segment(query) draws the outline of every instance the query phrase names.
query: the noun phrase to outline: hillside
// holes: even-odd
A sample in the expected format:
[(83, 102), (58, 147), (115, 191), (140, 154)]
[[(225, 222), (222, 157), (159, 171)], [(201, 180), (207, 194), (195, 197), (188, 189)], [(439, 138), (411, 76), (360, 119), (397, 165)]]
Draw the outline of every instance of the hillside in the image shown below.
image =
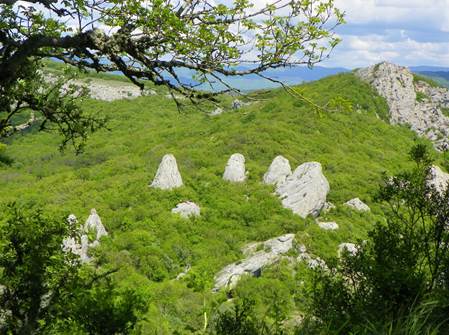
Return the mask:
[[(393, 174), (409, 166), (408, 153), (418, 136), (405, 125), (390, 125), (387, 102), (352, 73), (338, 75), (296, 87), (297, 91), (318, 105), (328, 107), (316, 110), (313, 106), (282, 90), (255, 92), (244, 98), (248, 104), (237, 110), (231, 110), (231, 97), (222, 97), (224, 113), (213, 117), (206, 113), (213, 108), (208, 105), (205, 112), (191, 107), (185, 112), (178, 111), (174, 103), (161, 92), (147, 97), (109, 102), (93, 100), (85, 102), (84, 108), (109, 116), (109, 130), (99, 131), (90, 138), (84, 152), (77, 156), (70, 152), (60, 153), (57, 149), (59, 138), (53, 134), (39, 133), (33, 128), (9, 140), (7, 154), (14, 159), (13, 165), (0, 167), (0, 203), (15, 201), (36, 204), (63, 219), (73, 212), (84, 223), (92, 207), (97, 210), (109, 234), (94, 251), (100, 266), (120, 268), (114, 276), (121, 287), (137, 287), (147, 298), (150, 307), (139, 323), (144, 334), (190, 334), (203, 328), (203, 312), (212, 318), (217, 309), (224, 308), (228, 297), (224, 290), (213, 294), (214, 277), (223, 267), (244, 257), (241, 248), (250, 242), (267, 240), (288, 233), (296, 234), (296, 244), (304, 244), (309, 253), (325, 260), (336, 257), (339, 244), (363, 239), (373, 223), (383, 219), (381, 206), (373, 200), (383, 173)], [(327, 199), (337, 208), (321, 215), (320, 221), (338, 223), (339, 229), (335, 231), (322, 230), (311, 217), (303, 219), (282, 207), (279, 199), (273, 194), (274, 188), (261, 182), (264, 174), (277, 154), (286, 157), (293, 168), (305, 162), (320, 162), (331, 188)], [(276, 298), (282, 302), (292, 316), (301, 311), (303, 301), (301, 291), (307, 283), (308, 270), (302, 263), (291, 264), (286, 260), (265, 269), (259, 278), (247, 277), (239, 283), (232, 296), (250, 296), (256, 299), (261, 315)], [(153, 179), (162, 157), (171, 152), (176, 158), (185, 186), (172, 191), (157, 190), (147, 186)], [(233, 184), (221, 179), (229, 155), (239, 152), (245, 156), (248, 178), (245, 183)], [(201, 208), (201, 217), (186, 220), (170, 212), (173, 207), (185, 200), (195, 201)], [(343, 205), (346, 201), (358, 197), (371, 207), (371, 212), (357, 212)], [(176, 280), (177, 275), (189, 269), (183, 278)], [(444, 160), (434, 151), (440, 163)]]

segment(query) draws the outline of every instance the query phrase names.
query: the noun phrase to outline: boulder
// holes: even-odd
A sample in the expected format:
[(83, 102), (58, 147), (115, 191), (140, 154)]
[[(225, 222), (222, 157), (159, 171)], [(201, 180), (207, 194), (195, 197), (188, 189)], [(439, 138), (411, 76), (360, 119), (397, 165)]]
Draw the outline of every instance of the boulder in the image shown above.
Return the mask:
[[(281, 256), (291, 250), (293, 246), (294, 234), (288, 234), (260, 243), (252, 244), (250, 249), (254, 250), (243, 260), (231, 264), (222, 269), (215, 277), (214, 291), (218, 291), (222, 288), (233, 288), (242, 276), (247, 274), (255, 276), (260, 276), (263, 268), (273, 264), (280, 260)], [(261, 247), (262, 250), (256, 251), (257, 247)], [(256, 248), (252, 248), (255, 244)]]
[(277, 186), (276, 191), (280, 198), (284, 207), (289, 209), (303, 218), (305, 218), (309, 215), (318, 216), (325, 204), (327, 195), (330, 190), (329, 184), (322, 172), (321, 164), (316, 162), (309, 162), (301, 165), (295, 170), (293, 174), (286, 178), (285, 182), (282, 183)]
[(326, 230), (335, 230), (339, 229), (339, 227), (337, 223), (335, 222), (318, 222), (318, 225), (321, 229)]
[(84, 226), (84, 230), (86, 233), (93, 230), (96, 234), (95, 240), (99, 241), (101, 237), (109, 235), (108, 234), (105, 228), (102, 223), (100, 218), (95, 209), (91, 209), (91, 213), (86, 221), (86, 222)]
[(209, 116), (216, 116), (221, 114), (225, 112), (224, 111), (222, 108), (218, 107), (215, 110), (209, 113)]
[(188, 201), (177, 204), (171, 211), (173, 213), (179, 214), (182, 218), (196, 217), (200, 216), (200, 207), (196, 204), (193, 202)]
[(232, 102), (232, 108), (233, 110), (237, 110), (241, 108), (243, 105), (243, 104), (240, 100), (236, 99)]
[(292, 174), (290, 164), (288, 160), (282, 156), (277, 156), (272, 162), (268, 170), (265, 174), (263, 178), (264, 183), (272, 185), (277, 185), (285, 182), (286, 178)]
[(244, 182), (246, 179), (245, 160), (244, 156), (238, 153), (232, 155), (231, 156), (228, 161), (224, 172), (223, 179), (227, 181), (234, 182)]
[(326, 213), (331, 211), (332, 210), (336, 209), (336, 207), (333, 203), (329, 202), (326, 202), (322, 210), (322, 212), (325, 212)]
[(172, 154), (168, 154), (163, 157), (161, 162), (159, 166), (154, 179), (150, 186), (156, 188), (165, 190), (169, 190), (183, 186), (183, 183), (181, 175), (178, 169), (177, 163), (175, 158)]
[(67, 219), (67, 223), (68, 222), (70, 226), (76, 226), (78, 222), (78, 221), (75, 215), (74, 214), (70, 214)]
[(434, 187), (436, 191), (441, 193), (445, 191), (447, 188), (449, 181), (449, 174), (442, 171), (439, 167), (434, 165), (435, 166), (432, 166), (429, 172), (428, 181), (429, 186), (430, 186)]
[(356, 244), (352, 243), (341, 243), (338, 247), (338, 254), (340, 257), (342, 253), (346, 250), (350, 255), (354, 255), (357, 254), (358, 250), (358, 248)]
[(358, 198), (354, 198), (346, 202), (344, 205), (349, 207), (355, 210), (363, 212), (367, 212), (370, 211), (370, 207), (363, 202)]
[(305, 262), (309, 268), (314, 269), (315, 269), (319, 267), (326, 270), (327, 266), (326, 264), (323, 260), (318, 257), (312, 257), (307, 251), (306, 247), (302, 244), (299, 249), (299, 255), (296, 260), (298, 262)]

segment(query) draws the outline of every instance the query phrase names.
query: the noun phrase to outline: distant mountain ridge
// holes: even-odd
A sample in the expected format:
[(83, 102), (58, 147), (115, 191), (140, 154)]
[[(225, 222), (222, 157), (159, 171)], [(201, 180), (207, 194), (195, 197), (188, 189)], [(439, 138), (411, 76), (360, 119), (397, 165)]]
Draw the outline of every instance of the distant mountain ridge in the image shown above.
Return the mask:
[[(277, 80), (289, 85), (296, 85), (306, 82), (318, 80), (329, 76), (352, 71), (348, 69), (339, 67), (332, 68), (317, 66), (311, 68), (304, 66), (294, 66), (275, 69), (270, 69), (264, 72), (263, 76)], [(272, 89), (280, 86), (281, 85), (257, 75), (249, 75), (242, 77), (222, 77), (221, 79), (232, 87), (245, 92), (263, 89)], [(192, 79), (192, 74), (189, 70), (179, 69), (177, 71), (179, 77), (185, 82), (194, 84), (195, 83)], [(225, 87), (217, 82), (213, 84), (215, 90), (224, 89)], [(204, 84), (203, 89), (210, 89), (209, 85)]]

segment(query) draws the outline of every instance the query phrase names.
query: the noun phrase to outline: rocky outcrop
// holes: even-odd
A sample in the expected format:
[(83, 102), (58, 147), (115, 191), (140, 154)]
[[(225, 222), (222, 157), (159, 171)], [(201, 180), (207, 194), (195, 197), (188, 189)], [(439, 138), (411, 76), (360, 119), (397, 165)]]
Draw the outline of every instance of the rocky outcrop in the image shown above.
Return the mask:
[(263, 178), (264, 183), (272, 185), (278, 185), (284, 183), (287, 177), (291, 175), (292, 173), (290, 165), (289, 160), (281, 156), (277, 156), (272, 162), (268, 170), (265, 174)]
[(439, 167), (434, 165), (435, 166), (432, 166), (429, 172), (429, 177), (428, 182), (429, 186), (434, 187), (437, 192), (443, 193), (447, 188), (449, 181), (449, 174), (442, 171)]
[[(294, 234), (288, 234), (260, 243), (254, 243), (246, 247), (245, 253), (248, 254), (246, 258), (238, 262), (232, 263), (221, 270), (215, 277), (214, 291), (217, 291), (223, 288), (233, 288), (242, 276), (246, 274), (256, 276), (260, 276), (263, 268), (273, 264), (280, 260), (283, 254), (287, 253), (293, 246)], [(260, 248), (263, 250), (255, 251)]]
[(342, 252), (347, 252), (351, 255), (353, 255), (357, 254), (358, 250), (358, 248), (356, 244), (352, 243), (341, 243), (338, 247), (338, 255), (340, 256), (344, 253)]
[(320, 258), (311, 256), (307, 251), (306, 247), (304, 245), (300, 245), (298, 249), (299, 250), (299, 254), (297, 258), (296, 257), (296, 262), (302, 262), (306, 263), (309, 268), (314, 269), (319, 268), (326, 269), (327, 267), (326, 263)]
[(324, 230), (338, 230), (339, 228), (338, 224), (335, 222), (319, 222), (317, 223), (320, 228)]
[(329, 202), (326, 202), (322, 210), (322, 212), (325, 212), (326, 213), (331, 211), (335, 209), (336, 209), (336, 207), (333, 203)]
[(220, 115), (225, 112), (224, 111), (222, 108), (218, 107), (216, 109), (209, 113), (209, 116), (215, 116)]
[(245, 157), (238, 153), (231, 155), (228, 161), (223, 175), (223, 179), (227, 181), (234, 182), (243, 182), (246, 180)]
[(109, 81), (94, 79), (87, 83), (88, 88), (90, 97), (94, 99), (106, 101), (113, 101), (123, 99), (134, 99), (141, 96), (155, 95), (157, 93), (152, 90), (146, 89), (143, 91), (135, 85), (126, 83), (122, 83), (117, 81)]
[(196, 204), (193, 202), (188, 201), (177, 204), (176, 207), (171, 210), (172, 213), (178, 214), (183, 218), (195, 217), (199, 217), (200, 215), (200, 207)]
[[(123, 82), (115, 80), (107, 80), (96, 78), (91, 78), (83, 80), (69, 80), (62, 88), (63, 92), (69, 90), (71, 84), (81, 87), (86, 87), (89, 96), (93, 99), (105, 101), (112, 101), (124, 99), (134, 99), (141, 96), (148, 96), (157, 94), (154, 90), (148, 89), (141, 90), (139, 87), (129, 82)], [(50, 73), (45, 73), (44, 80), (49, 83), (54, 83), (58, 80), (57, 76)]]
[(243, 104), (240, 100), (236, 99), (232, 102), (232, 108), (233, 110), (237, 110), (241, 108), (242, 108)]
[(91, 212), (88, 218), (85, 223), (84, 227), (84, 231), (87, 232), (94, 231), (96, 235), (95, 241), (99, 241), (101, 237), (106, 236), (108, 235), (105, 228), (102, 223), (100, 218), (95, 209), (91, 209)]
[[(89, 262), (91, 258), (89, 257), (88, 252), (89, 248), (92, 248), (98, 246), (102, 237), (108, 235), (108, 234), (99, 217), (95, 209), (91, 209), (91, 213), (82, 229), (77, 227), (78, 221), (74, 214), (70, 214), (67, 221), (71, 228), (72, 235), (67, 237), (63, 240), (62, 247), (65, 252), (70, 252), (78, 256), (83, 263)], [(88, 234), (91, 232), (95, 233), (95, 240), (90, 243)]]
[(411, 72), (407, 68), (385, 62), (373, 66), (356, 71), (356, 74), (363, 80), (369, 83), (381, 96), (385, 98), (390, 110), (390, 122), (393, 124), (403, 124), (408, 125), (416, 132), (420, 135), (428, 138), (434, 142), (436, 148), (443, 151), (449, 147), (449, 118), (443, 114), (442, 108), (449, 108), (449, 91), (446, 89), (434, 87), (423, 81), (415, 80)]
[(370, 211), (370, 207), (358, 198), (354, 198), (346, 202), (344, 205), (358, 211), (365, 212), (366, 212)]
[(169, 190), (183, 186), (183, 183), (181, 175), (178, 169), (177, 163), (175, 158), (172, 154), (168, 154), (163, 157), (161, 162), (159, 166), (154, 179), (150, 186), (151, 187), (165, 190)]
[(290, 209), (296, 214), (304, 218), (309, 215), (318, 216), (325, 204), (327, 195), (330, 190), (329, 184), (322, 172), (321, 164), (316, 162), (310, 162), (301, 165), (295, 170), (293, 174), (287, 177), (285, 181), (277, 186), (276, 191), (280, 198), (284, 207)]

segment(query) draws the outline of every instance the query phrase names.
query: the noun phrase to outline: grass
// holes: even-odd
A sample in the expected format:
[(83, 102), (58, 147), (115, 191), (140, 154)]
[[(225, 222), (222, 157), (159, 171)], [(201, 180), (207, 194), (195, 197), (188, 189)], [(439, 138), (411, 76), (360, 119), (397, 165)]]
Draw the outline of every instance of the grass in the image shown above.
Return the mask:
[(431, 86), (432, 87), (438, 87), (440, 86), (438, 82), (432, 78), (428, 76), (417, 74), (413, 74), (413, 79), (414, 83), (423, 82), (424, 82)]
[[(73, 212), (83, 223), (92, 208), (96, 208), (110, 234), (97, 251), (100, 265), (119, 268), (116, 278), (121, 285), (137, 287), (148, 294), (149, 309), (138, 324), (144, 334), (192, 333), (202, 328), (204, 308), (209, 314), (227, 298), (224, 293), (212, 294), (213, 275), (225, 265), (242, 258), (241, 247), (252, 241), (261, 241), (286, 233), (296, 233), (298, 241), (305, 243), (310, 253), (325, 259), (336, 256), (338, 244), (363, 239), (374, 223), (383, 219), (381, 205), (373, 201), (382, 173), (394, 174), (409, 166), (407, 153), (416, 140), (415, 134), (407, 128), (387, 124), (388, 114), (386, 102), (352, 74), (343, 74), (300, 86), (300, 92), (320, 106), (337, 97), (345, 100), (352, 109), (347, 108), (317, 112), (311, 105), (280, 90), (256, 92), (247, 97), (251, 104), (237, 111), (230, 110), (231, 98), (223, 98), (224, 114), (214, 118), (195, 108), (187, 113), (180, 113), (173, 102), (162, 95), (113, 102), (87, 101), (83, 107), (110, 117), (109, 131), (103, 130), (91, 136), (84, 153), (77, 156), (69, 151), (61, 154), (57, 149), (59, 138), (53, 134), (39, 133), (34, 129), (10, 139), (6, 154), (14, 159), (11, 166), (0, 166), (0, 202), (18, 201), (34, 203), (63, 217)], [(304, 220), (282, 207), (272, 188), (261, 183), (262, 178), (273, 158), (280, 154), (289, 159), (293, 168), (307, 161), (320, 161), (332, 189), (327, 199), (338, 207), (324, 216), (322, 221), (336, 221), (341, 228), (334, 232), (320, 230), (311, 218)], [(302, 301), (298, 288), (305, 279), (300, 272), (292, 276), (287, 265), (280, 264), (280, 271), (270, 269), (260, 278), (249, 278), (240, 284), (258, 294), (259, 309), (272, 297), (271, 283), (290, 299), (288, 305), (292, 312), (301, 309)], [(186, 186), (169, 192), (148, 188), (162, 157), (165, 153), (174, 153)], [(221, 177), (228, 157), (235, 152), (245, 154), (249, 176), (247, 183), (237, 185), (224, 182)], [(202, 217), (188, 221), (171, 214), (170, 210), (178, 203), (189, 199), (201, 205)], [(355, 212), (341, 205), (353, 197), (359, 197), (371, 207), (371, 213)], [(173, 279), (190, 263), (193, 270), (181, 281)]]
[(441, 107), (439, 108), (443, 114), (444, 115), (447, 117), (449, 117), (449, 108), (447, 107), (443, 107), (439, 106)]
[(430, 100), (429, 96), (422, 92), (418, 92), (420, 91), (416, 92), (416, 101), (421, 102), (427, 101)]

